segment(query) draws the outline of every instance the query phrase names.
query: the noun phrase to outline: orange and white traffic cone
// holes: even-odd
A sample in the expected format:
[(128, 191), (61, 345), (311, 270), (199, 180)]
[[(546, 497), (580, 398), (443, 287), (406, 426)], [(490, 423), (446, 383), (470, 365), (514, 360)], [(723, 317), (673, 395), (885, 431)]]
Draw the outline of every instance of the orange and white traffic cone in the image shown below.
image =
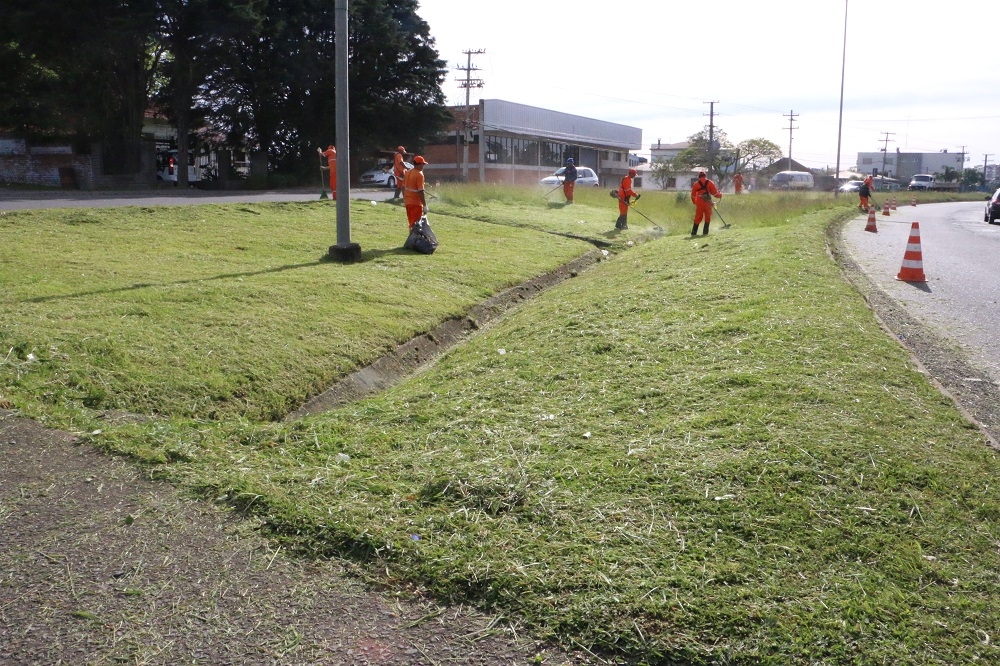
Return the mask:
[(907, 246), (900, 270), (896, 277), (897, 280), (909, 282), (918, 282), (922, 283), (927, 281), (923, 271), (920, 238), (919, 224), (915, 220), (912, 224)]
[(890, 210), (897, 210), (897, 206), (896, 197), (893, 197), (890, 201)]
[(889, 205), (888, 200), (886, 200), (883, 205), (882, 214), (884, 216), (890, 216), (890, 209)]
[(865, 231), (878, 233), (877, 232), (875, 207), (870, 205)]

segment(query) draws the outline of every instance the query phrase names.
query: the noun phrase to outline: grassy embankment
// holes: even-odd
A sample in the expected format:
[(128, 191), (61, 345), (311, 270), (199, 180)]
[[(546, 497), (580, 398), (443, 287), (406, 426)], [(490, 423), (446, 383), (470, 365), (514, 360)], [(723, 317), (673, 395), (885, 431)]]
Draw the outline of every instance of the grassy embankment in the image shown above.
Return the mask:
[[(136, 457), (167, 479), (246, 509), (282, 538), (308, 553), (352, 556), (373, 579), (455, 601), (471, 601), (565, 644), (654, 663), (837, 663), (952, 664), (996, 660), (998, 538), (1000, 464), (981, 436), (911, 365), (906, 353), (884, 334), (826, 253), (824, 229), (851, 213), (856, 199), (764, 194), (725, 198), (721, 210), (733, 228), (689, 240), (689, 205), (673, 194), (648, 193), (638, 207), (668, 232), (663, 238), (629, 246), (650, 224), (633, 213), (627, 234), (609, 233), (616, 213), (605, 190), (583, 192), (573, 208), (546, 203), (538, 193), (489, 188), (442, 188), (431, 206), (442, 249), (429, 258), (401, 252), (402, 210), (354, 203), (354, 231), (366, 261), (350, 267), (320, 261), (334, 234), (328, 203), (8, 213), (0, 217), (0, 347), (0, 402), (57, 425), (92, 432), (95, 444)], [(614, 257), (528, 303), (402, 384), (378, 396), (294, 424), (272, 422), (337, 377), (500, 289), (592, 249), (575, 235), (613, 243)], [(107, 409), (156, 414), (157, 420), (110, 426), (95, 417)]]

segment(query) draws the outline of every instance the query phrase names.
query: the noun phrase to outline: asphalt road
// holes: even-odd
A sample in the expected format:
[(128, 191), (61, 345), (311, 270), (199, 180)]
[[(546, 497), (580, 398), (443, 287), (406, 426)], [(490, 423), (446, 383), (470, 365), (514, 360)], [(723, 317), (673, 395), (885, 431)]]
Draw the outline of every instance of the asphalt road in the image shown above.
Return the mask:
[[(77, 207), (103, 207), (169, 205), (187, 205), (195, 203), (234, 203), (316, 201), (320, 199), (319, 187), (313, 190), (303, 189), (265, 191), (259, 192), (187, 189), (182, 191), (169, 185), (145, 190), (112, 192), (7, 190), (0, 189), (0, 210)], [(393, 191), (388, 189), (351, 189), (351, 198), (381, 201), (391, 198)]]
[[(842, 236), (847, 250), (875, 286), (904, 308), (910, 315), (961, 349), (969, 362), (990, 377), (994, 384), (1000, 384), (1000, 274), (997, 268), (997, 259), (1000, 255), (1000, 225), (990, 225), (983, 221), (984, 202), (935, 203), (921, 206), (901, 205), (887, 217), (878, 212), (876, 216), (877, 233), (866, 232), (867, 215), (861, 215), (844, 227)], [(897, 280), (914, 222), (918, 225), (922, 263), (926, 283), (911, 283)]]

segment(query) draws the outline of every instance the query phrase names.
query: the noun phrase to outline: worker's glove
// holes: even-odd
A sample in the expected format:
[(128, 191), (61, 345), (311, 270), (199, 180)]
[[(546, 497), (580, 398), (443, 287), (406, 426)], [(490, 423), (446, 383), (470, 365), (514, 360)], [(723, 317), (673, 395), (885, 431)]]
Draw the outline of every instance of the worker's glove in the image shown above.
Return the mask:
[(642, 194), (637, 194), (635, 198), (635, 201), (638, 201), (640, 199), (641, 195)]

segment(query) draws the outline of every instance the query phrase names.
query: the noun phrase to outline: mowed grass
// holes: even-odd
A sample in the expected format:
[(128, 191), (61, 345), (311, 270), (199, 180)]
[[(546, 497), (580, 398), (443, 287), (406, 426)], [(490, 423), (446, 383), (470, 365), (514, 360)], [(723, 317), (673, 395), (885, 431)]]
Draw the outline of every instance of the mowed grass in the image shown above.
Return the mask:
[[(644, 229), (609, 237), (615, 257), (537, 297), (394, 389), (338, 410), (292, 423), (266, 422), (275, 408), (177, 410), (147, 423), (103, 426), (94, 443), (141, 459), (163, 477), (241, 508), (304, 554), (350, 556), (382, 584), (491, 609), (541, 636), (607, 656), (655, 664), (947, 664), (996, 662), (998, 626), (998, 461), (977, 430), (913, 366), (904, 350), (886, 336), (826, 252), (826, 227), (852, 214), (853, 199), (767, 195), (725, 198), (720, 207), (732, 228), (688, 239), (690, 210), (672, 194), (651, 193), (639, 207), (672, 234), (629, 246)], [(296, 277), (318, 288), (330, 275), (379, 269), (379, 284), (401, 285), (418, 269), (432, 283), (446, 270), (456, 284), (439, 288), (459, 302), (436, 313), (449, 317), (490, 290), (509, 269), (495, 238), (539, 244), (516, 252), (574, 256), (588, 246), (565, 235), (571, 227), (601, 238), (617, 214), (599, 190), (565, 208), (531, 193), (486, 205), (439, 188), (441, 253), (425, 258), (389, 252), (349, 268), (301, 258), (299, 231), (313, 206), (253, 206), (259, 220), (284, 219), (245, 265), (211, 272), (220, 282), (214, 323), (186, 329), (200, 339), (228, 322), (230, 354), (252, 356), (252, 390), (275, 381), (262, 359), (286, 355), (278, 335), (257, 352), (239, 330), (260, 318), (276, 329), (313, 297), (300, 284), (282, 289), (280, 310), (264, 295)], [(46, 345), (81, 348), (94, 327), (86, 314), (134, 306), (144, 288), (128, 284), (131, 275), (97, 289), (73, 283), (67, 275), (57, 287), (21, 279), (5, 297), (19, 315), (0, 324), (2, 346), (42, 330), (41, 344), (17, 351), (1, 368), (3, 396), (16, 407), (58, 418), (93, 418), (92, 410), (62, 388), (63, 404), (35, 394), (72, 371), (86, 374), (86, 357), (46, 355)], [(375, 349), (390, 320), (434, 316), (399, 303), (414, 293), (367, 284), (383, 298), (375, 307), (395, 314), (352, 327), (346, 349)], [(392, 247), (401, 227), (398, 208), (357, 206), (362, 248)], [(156, 286), (199, 302), (198, 261), (175, 258)], [(306, 369), (315, 362), (329, 378), (358, 361), (330, 342), (323, 360), (303, 362), (300, 394), (308, 394)], [(200, 252), (224, 256), (238, 224)], [(57, 237), (63, 213), (47, 213), (34, 221)], [(322, 293), (345, 309), (346, 277)], [(131, 368), (117, 380), (125, 387), (152, 382)], [(237, 275), (257, 288), (258, 299), (241, 299)], [(112, 333), (127, 327), (128, 316), (100, 318)], [(155, 237), (176, 237), (186, 223), (174, 221)], [(401, 336), (429, 326), (397, 321)], [(484, 262), (485, 284), (466, 285)], [(123, 337), (110, 347), (134, 355)], [(77, 308), (49, 328), (59, 309)], [(155, 371), (171, 374), (169, 355)], [(76, 271), (91, 270), (81, 253)], [(57, 263), (49, 252), (34, 261)], [(118, 233), (103, 246), (119, 247)]]

